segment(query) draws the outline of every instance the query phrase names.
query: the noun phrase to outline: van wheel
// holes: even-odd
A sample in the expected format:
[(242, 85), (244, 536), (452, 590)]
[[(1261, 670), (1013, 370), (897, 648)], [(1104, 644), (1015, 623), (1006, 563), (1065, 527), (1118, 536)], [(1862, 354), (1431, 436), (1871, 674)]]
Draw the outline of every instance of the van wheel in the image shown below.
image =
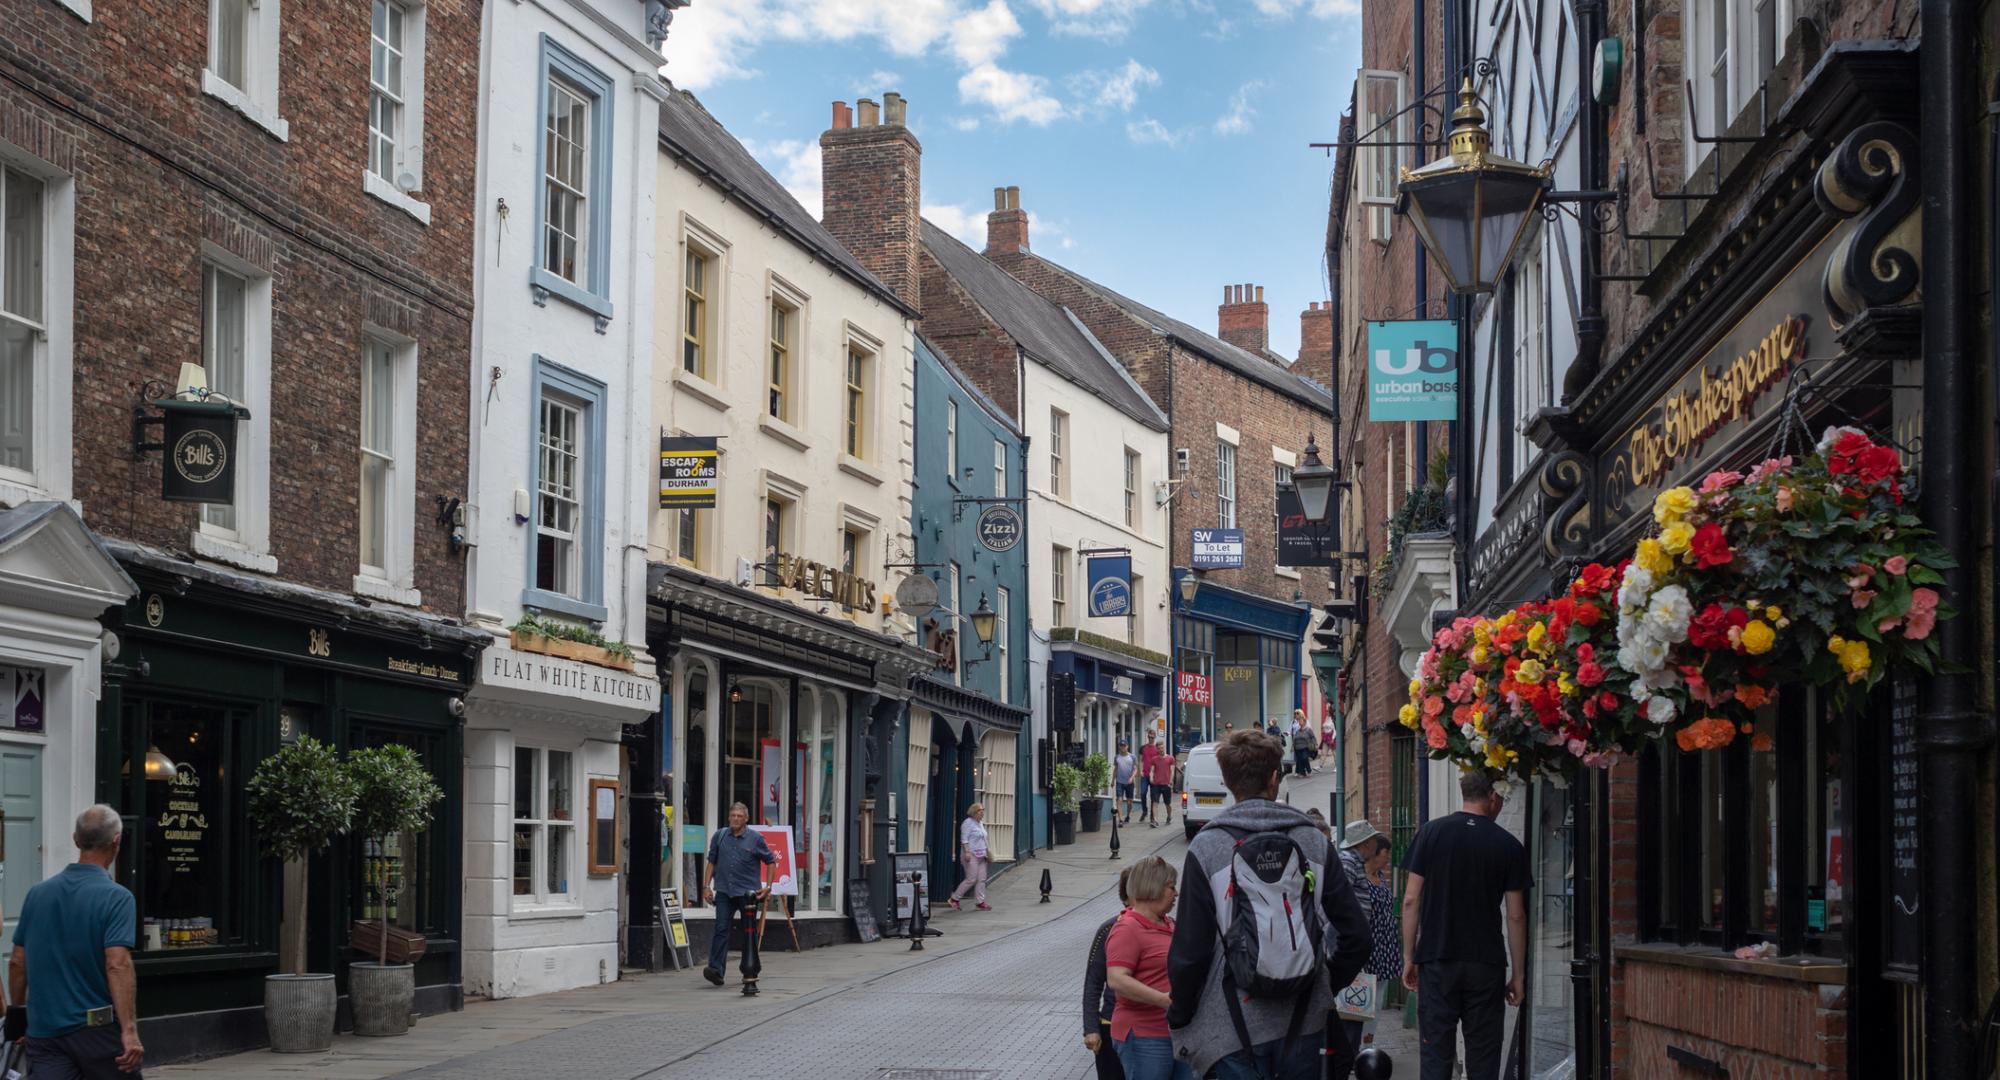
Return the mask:
[(1184, 830), (1186, 838), (1191, 841), (1201, 829), (1201, 823), (1190, 821), (1184, 819)]

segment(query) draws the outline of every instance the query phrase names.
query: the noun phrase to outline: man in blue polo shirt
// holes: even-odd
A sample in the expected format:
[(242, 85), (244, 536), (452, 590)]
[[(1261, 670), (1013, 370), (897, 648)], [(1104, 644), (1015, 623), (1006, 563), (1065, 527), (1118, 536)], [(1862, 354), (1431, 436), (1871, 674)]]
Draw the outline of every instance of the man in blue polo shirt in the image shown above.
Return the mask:
[(776, 864), (777, 858), (761, 834), (748, 828), (749, 812), (746, 805), (738, 801), (729, 808), (727, 830), (718, 831), (711, 841), (704, 876), (704, 899), (714, 905), (715, 921), (704, 977), (715, 986), (723, 985), (731, 923), (740, 915), (745, 939), (740, 965), (744, 996), (756, 996), (761, 963), (756, 944), (755, 904), (768, 887), (763, 881), (760, 865)]
[(132, 894), (109, 874), (122, 840), (122, 822), (116, 810), (101, 803), (87, 808), (77, 819), (73, 835), (80, 860), (30, 889), (16, 924), (8, 970), (10, 1001), (7, 1036), (19, 1037), (21, 1007), (26, 1006), (25, 1027), (30, 1074), (40, 1080), (120, 1080), (139, 1077), (144, 1051), (136, 1029), (136, 980), (131, 953), (135, 945), (135, 903)]

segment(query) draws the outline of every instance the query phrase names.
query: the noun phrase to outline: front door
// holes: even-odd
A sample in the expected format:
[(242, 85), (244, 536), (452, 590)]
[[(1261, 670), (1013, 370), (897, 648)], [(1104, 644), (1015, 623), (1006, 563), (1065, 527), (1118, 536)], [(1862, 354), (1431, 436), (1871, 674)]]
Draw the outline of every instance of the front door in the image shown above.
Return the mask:
[(41, 770), (42, 748), (38, 746), (0, 744), (0, 811), (4, 811), (4, 861), (0, 864), (0, 914), (10, 928), (15, 923), (29, 889), (42, 879), (42, 791)]

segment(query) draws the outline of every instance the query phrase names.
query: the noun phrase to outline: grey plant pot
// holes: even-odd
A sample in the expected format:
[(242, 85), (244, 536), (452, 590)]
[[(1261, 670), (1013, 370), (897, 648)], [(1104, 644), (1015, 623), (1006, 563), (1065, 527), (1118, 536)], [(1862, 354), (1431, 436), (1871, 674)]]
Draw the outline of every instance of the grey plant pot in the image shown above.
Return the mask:
[(414, 966), (410, 964), (382, 964), (370, 962), (357, 962), (349, 966), (349, 988), (355, 1035), (367, 1036), (394, 1036), (406, 1034), (409, 1029), (414, 997)]
[(265, 994), (265, 1015), (271, 1050), (284, 1053), (323, 1052), (329, 1050), (333, 1039), (337, 1000), (334, 976), (330, 974), (267, 975)]

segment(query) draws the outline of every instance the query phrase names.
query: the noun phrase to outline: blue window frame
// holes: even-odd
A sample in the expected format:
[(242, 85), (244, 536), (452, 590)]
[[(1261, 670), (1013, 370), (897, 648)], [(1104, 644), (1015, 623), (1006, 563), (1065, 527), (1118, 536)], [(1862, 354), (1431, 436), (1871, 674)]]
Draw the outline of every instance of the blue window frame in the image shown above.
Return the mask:
[(609, 284), (610, 201), (613, 136), (613, 81), (543, 34), (539, 64), (536, 148), (536, 211), (535, 256), (530, 281), (538, 305), (551, 294), (597, 315), (600, 331), (613, 314)]
[(529, 431), (535, 432), (528, 473), (532, 505), (527, 548), (527, 576), (522, 598), (523, 606), (600, 623), (609, 615), (603, 601), (603, 564), (605, 441), (605, 385), (536, 355)]

